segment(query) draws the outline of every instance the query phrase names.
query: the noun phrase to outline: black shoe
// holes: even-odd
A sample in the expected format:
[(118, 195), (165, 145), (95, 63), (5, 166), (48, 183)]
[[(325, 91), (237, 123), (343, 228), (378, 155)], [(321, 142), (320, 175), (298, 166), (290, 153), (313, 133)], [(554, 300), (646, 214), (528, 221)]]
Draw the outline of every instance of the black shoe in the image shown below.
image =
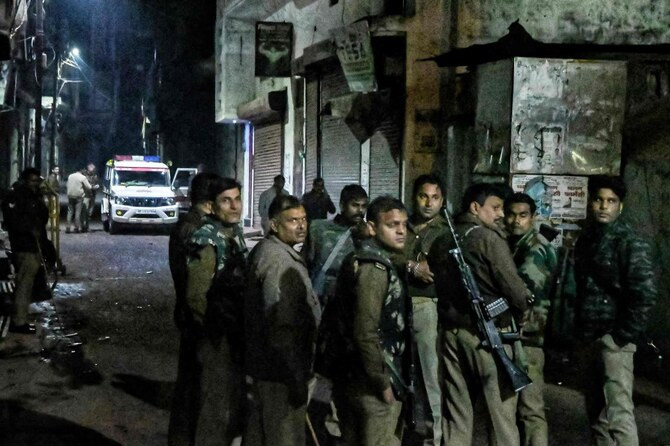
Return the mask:
[(24, 324), (22, 325), (10, 325), (8, 331), (12, 333), (25, 334), (35, 334), (36, 330), (35, 325), (31, 324)]

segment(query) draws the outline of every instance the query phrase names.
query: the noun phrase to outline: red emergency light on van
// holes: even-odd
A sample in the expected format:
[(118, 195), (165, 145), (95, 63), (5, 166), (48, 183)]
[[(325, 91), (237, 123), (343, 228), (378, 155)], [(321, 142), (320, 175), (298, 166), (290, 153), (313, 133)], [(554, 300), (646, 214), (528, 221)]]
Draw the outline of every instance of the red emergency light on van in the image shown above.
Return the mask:
[(156, 155), (114, 155), (114, 161), (139, 161), (156, 162), (160, 162), (160, 157)]

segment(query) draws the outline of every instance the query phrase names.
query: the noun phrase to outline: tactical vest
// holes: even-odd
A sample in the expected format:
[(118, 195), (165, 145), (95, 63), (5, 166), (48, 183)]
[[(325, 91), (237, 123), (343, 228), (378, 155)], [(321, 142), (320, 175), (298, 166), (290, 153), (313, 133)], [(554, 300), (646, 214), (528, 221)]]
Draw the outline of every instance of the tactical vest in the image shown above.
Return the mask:
[(388, 287), (387, 294), (384, 300), (379, 324), (380, 342), (383, 350), (396, 358), (401, 356), (405, 348), (406, 307), (405, 303), (406, 291), (403, 283), (398, 275), (397, 271), (382, 249), (370, 244), (365, 244), (354, 254), (354, 262), (360, 263), (373, 262), (379, 267), (383, 267), (387, 271), (388, 277)]
[(231, 338), (242, 338), (243, 293), (245, 282), (246, 266), (248, 252), (241, 229), (237, 225), (233, 230), (235, 234), (231, 237), (226, 235), (222, 223), (210, 216), (205, 216), (203, 225), (195, 231), (191, 238), (191, 243), (202, 247), (210, 245), (214, 247), (216, 252), (216, 272), (207, 295), (208, 308), (205, 317), (205, 325), (207, 333), (212, 337), (219, 337), (226, 333)]

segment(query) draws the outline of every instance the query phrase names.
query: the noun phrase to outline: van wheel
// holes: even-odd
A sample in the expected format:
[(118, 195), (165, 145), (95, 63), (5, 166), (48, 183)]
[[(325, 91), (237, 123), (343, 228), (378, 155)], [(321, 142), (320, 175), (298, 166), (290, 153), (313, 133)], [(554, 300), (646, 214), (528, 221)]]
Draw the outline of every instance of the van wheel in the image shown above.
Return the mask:
[(107, 220), (103, 220), (102, 224), (104, 231), (109, 232), (109, 216)]
[(120, 224), (113, 221), (114, 220), (110, 218), (106, 221), (108, 221), (109, 233), (112, 234), (118, 234), (120, 231)]

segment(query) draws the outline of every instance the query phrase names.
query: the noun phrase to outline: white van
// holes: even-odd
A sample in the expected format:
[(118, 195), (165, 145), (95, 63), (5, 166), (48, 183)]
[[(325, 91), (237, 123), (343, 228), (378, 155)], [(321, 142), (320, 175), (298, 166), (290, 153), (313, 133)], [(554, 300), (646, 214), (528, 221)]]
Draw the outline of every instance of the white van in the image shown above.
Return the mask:
[(171, 185), (169, 168), (156, 156), (117, 155), (107, 162), (103, 179), (103, 194), (101, 206), (101, 216), (104, 229), (113, 234), (118, 232), (122, 225), (174, 225), (178, 219), (179, 211)]

